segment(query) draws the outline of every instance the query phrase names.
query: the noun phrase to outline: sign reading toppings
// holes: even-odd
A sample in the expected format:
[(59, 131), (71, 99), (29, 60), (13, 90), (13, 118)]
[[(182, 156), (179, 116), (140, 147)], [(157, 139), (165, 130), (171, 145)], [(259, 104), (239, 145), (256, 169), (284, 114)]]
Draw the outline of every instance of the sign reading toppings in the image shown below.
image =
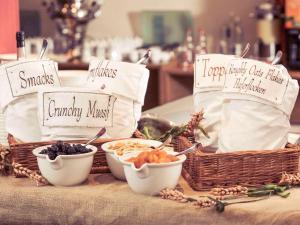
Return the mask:
[(195, 70), (194, 92), (221, 90), (226, 93), (238, 93), (243, 94), (240, 96), (248, 95), (257, 97), (275, 104), (281, 104), (288, 84), (289, 78), (288, 74), (280, 66), (276, 66), (250, 59), (237, 58), (229, 55), (213, 54), (208, 54), (204, 55), (196, 55)]
[(228, 71), (228, 67), (229, 63), (233, 58), (234, 57), (229, 55), (213, 54), (207, 54), (203, 55), (198, 55), (196, 56), (195, 65), (195, 71), (194, 76), (195, 74), (194, 80), (195, 88), (197, 88), (201, 90), (210, 89), (220, 90), (223, 88), (226, 74)]

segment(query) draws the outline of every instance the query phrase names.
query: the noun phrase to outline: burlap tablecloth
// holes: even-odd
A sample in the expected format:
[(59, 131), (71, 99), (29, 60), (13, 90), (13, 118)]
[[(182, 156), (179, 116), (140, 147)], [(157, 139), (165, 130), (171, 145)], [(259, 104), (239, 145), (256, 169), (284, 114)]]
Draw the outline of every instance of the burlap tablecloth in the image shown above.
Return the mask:
[[(50, 186), (36, 187), (34, 183), (27, 178), (0, 177), (0, 224), (49, 224), (53, 225), (58, 224), (109, 224), (132, 225), (136, 224), (145, 225), (167, 225), (220, 224), (224, 225), (229, 224), (260, 224), (264, 225), (277, 224), (293, 225), (300, 224), (300, 189), (295, 189), (291, 191), (291, 196), (287, 199), (276, 197), (263, 201), (229, 206), (224, 213), (220, 214), (213, 209), (198, 209), (193, 206), (188, 204), (178, 203), (168, 200), (163, 200), (157, 197), (138, 195), (132, 192), (125, 182), (116, 181), (110, 174), (99, 174), (97, 175), (90, 175), (89, 181), (82, 185), (74, 187), (56, 187)], [(191, 190), (185, 182), (181, 179), (180, 183), (187, 194), (199, 194)]]

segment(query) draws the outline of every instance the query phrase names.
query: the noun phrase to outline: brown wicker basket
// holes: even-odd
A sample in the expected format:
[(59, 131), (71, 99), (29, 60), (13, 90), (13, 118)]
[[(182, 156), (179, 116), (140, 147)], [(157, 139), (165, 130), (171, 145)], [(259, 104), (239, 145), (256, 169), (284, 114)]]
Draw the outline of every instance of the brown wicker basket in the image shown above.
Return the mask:
[[(250, 151), (242, 151), (231, 153), (204, 153), (199, 150), (193, 153), (188, 154), (185, 162), (183, 166), (183, 176), (194, 190), (201, 191), (205, 191), (215, 187), (224, 187), (236, 185), (253, 186), (269, 183), (277, 183), (280, 179), (283, 172), (286, 172), (290, 174), (296, 174), (299, 169), (299, 162), (300, 150), (299, 146), (293, 145), (287, 145), (286, 149), (272, 150)], [(181, 137), (175, 141), (175, 151), (181, 151), (193, 144), (185, 138)]]
[[(12, 153), (12, 160), (14, 163), (18, 163), (22, 165), (24, 167), (34, 171), (39, 171), (36, 157), (31, 153), (34, 148), (55, 143), (55, 141), (39, 142), (25, 143), (21, 143), (16, 140), (10, 135), (9, 134), (8, 140), (10, 149)], [(105, 153), (101, 148), (102, 144), (103, 144), (109, 141), (112, 141), (114, 139), (99, 139), (92, 144), (98, 148), (98, 150), (94, 157), (94, 160), (92, 168), (91, 173), (103, 173), (110, 172), (106, 161), (106, 157)], [(69, 143), (86, 143), (86, 141), (82, 140), (81, 141), (75, 140), (73, 141), (66, 141)], [(19, 175), (16, 177), (20, 177)]]

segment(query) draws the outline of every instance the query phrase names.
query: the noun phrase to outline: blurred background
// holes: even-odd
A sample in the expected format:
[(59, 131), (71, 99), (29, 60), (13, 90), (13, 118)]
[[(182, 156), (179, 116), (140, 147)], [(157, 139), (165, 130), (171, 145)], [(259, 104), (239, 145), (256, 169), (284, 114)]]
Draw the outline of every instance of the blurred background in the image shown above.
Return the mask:
[[(222, 27), (229, 21), (230, 13), (241, 18), (241, 25), (245, 30), (245, 41), (254, 42), (256, 37), (255, 30), (255, 19), (249, 17), (249, 13), (254, 12), (256, 6), (262, 1), (256, 0), (245, 0), (242, 2), (238, 0), (218, 1), (220, 0), (162, 0), (107, 0), (103, 2), (103, 7), (101, 11), (101, 16), (91, 21), (87, 29), (87, 36), (96, 39), (118, 37), (129, 37), (138, 36), (142, 37), (144, 34), (143, 29), (151, 19), (155, 23), (155, 16), (164, 20), (168, 20), (168, 16), (173, 17), (174, 21), (161, 21), (168, 23), (167, 26), (172, 26), (176, 28), (182, 29), (181, 32), (184, 33), (187, 27), (194, 28), (196, 33), (197, 28), (203, 28), (207, 35), (209, 46), (209, 50), (215, 51)], [(25, 17), (29, 18), (29, 11), (33, 16), (36, 12), (39, 22), (35, 19), (36, 27), (30, 32), (36, 32), (43, 36), (50, 37), (54, 37), (55, 33), (55, 25), (48, 15), (46, 10), (41, 3), (41, 0), (27, 0), (25, 1), (20, 1), (20, 7), (21, 13)], [(185, 16), (186, 21), (176, 21), (176, 19)], [(182, 34), (177, 39), (183, 41)], [(160, 15), (155, 15), (155, 13), (160, 13)], [(149, 25), (146, 29), (150, 29)], [(174, 32), (179, 32), (179, 29)]]
[[(195, 54), (216, 53), (228, 54), (240, 56), (248, 42), (251, 48), (245, 57), (271, 62), (279, 50), (283, 51), (281, 62), (288, 68), (291, 75), (300, 80), (300, 0), (184, 0), (39, 0), (0, 0), (0, 52), (3, 63), (5, 58), (15, 59), (16, 45), (15, 32), (19, 30), (25, 31), (26, 41), (25, 47), (27, 58), (39, 56), (44, 37), (48, 40), (47, 57), (57, 61), (61, 70), (87, 70), (89, 62), (95, 58), (104, 58), (117, 61), (136, 62), (151, 48), (152, 54), (147, 66), (150, 71), (150, 78), (145, 103), (144, 110), (166, 103), (191, 94), (193, 89), (193, 63)], [(300, 123), (300, 100), (298, 100), (292, 117), (293, 122)]]
[[(161, 50), (177, 50), (176, 54), (185, 48), (194, 49), (197, 54), (201, 50), (210, 53), (240, 54), (246, 43), (252, 44), (250, 55), (256, 58), (260, 56), (270, 60), (274, 56), (280, 43), (280, 31), (289, 16), (285, 14), (285, 6), (288, 4), (294, 7), (297, 1), (274, 1), (244, 0), (243, 2), (236, 0), (221, 1), (215, 0), (166, 0), (162, 1), (156, 0), (129, 0), (125, 1), (107, 0), (28, 0), (19, 2), (21, 29), (25, 31), (27, 38), (48, 37), (53, 45), (52, 51), (57, 54), (66, 53), (70, 47), (65, 38), (68, 34), (64, 29), (74, 30), (72, 23), (80, 26), (80, 20), (86, 17), (83, 36), (80, 53), (75, 51), (68, 57), (68, 61), (76, 59), (83, 61), (89, 61), (92, 56), (109, 58), (113, 60), (134, 60), (139, 56), (134, 50), (143, 48), (156, 47), (155, 53), (161, 53)], [(166, 52), (152, 60), (155, 64), (168, 62), (175, 55), (171, 53), (169, 58)], [(265, 49), (261, 45), (260, 40), (265, 38)], [(97, 5), (95, 9), (90, 12), (91, 5)], [(69, 21), (66, 23), (60, 21), (62, 17)], [(34, 53), (35, 47), (33, 46), (30, 53)], [(184, 56), (187, 61), (191, 60), (188, 56)], [(73, 21), (69, 20), (72, 15)], [(61, 61), (66, 60), (65, 56)], [(183, 56), (179, 54), (175, 56)]]

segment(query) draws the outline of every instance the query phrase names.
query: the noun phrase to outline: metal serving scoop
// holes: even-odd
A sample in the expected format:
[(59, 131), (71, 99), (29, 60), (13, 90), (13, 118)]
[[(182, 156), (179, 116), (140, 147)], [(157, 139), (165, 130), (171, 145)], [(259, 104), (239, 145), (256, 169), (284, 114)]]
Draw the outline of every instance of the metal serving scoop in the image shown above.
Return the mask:
[(172, 139), (172, 135), (170, 135), (162, 144), (157, 147), (158, 149), (162, 149), (167, 145), (171, 143)]
[(278, 51), (277, 52), (272, 62), (271, 63), (272, 65), (276, 65), (280, 60), (283, 54), (284, 53), (280, 50)]
[(177, 156), (190, 153), (196, 150), (201, 147), (202, 148), (203, 147), (201, 143), (197, 143), (195, 144), (189, 148), (183, 151), (176, 154), (174, 155)]
[(48, 45), (48, 41), (45, 39), (43, 39), (42, 47), (40, 52), (39, 59), (42, 59), (44, 54), (46, 50)]
[(139, 60), (135, 63), (138, 64), (143, 64), (150, 58), (151, 54), (151, 50), (149, 49), (148, 49), (146, 54)]
[(93, 142), (102, 136), (106, 133), (106, 129), (104, 126), (97, 134), (96, 136), (95, 136), (91, 139), (85, 144), (83, 145), (86, 146)]
[(241, 58), (244, 58), (247, 54), (249, 51), (251, 46), (250, 43), (247, 43), (241, 55)]

